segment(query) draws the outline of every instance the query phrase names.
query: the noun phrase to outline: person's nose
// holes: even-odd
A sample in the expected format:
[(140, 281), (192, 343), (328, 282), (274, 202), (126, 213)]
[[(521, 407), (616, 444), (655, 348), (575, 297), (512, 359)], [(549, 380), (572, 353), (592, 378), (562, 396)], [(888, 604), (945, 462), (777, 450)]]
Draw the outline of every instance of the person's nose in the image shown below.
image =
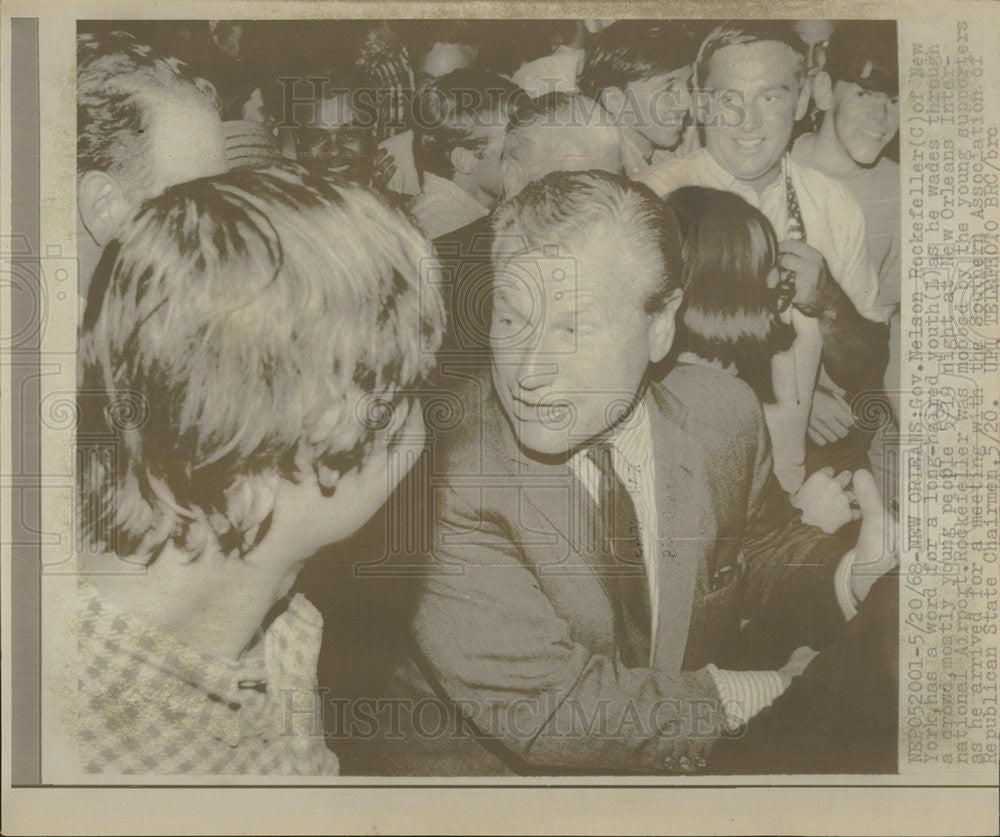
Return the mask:
[(759, 106), (754, 99), (748, 99), (741, 130), (745, 133), (750, 133), (757, 130), (762, 123), (762, 119)]
[(877, 113), (879, 121), (883, 128), (883, 130), (889, 130), (892, 121), (891, 117), (892, 105), (888, 97), (887, 97), (879, 102)]
[(536, 340), (522, 351), (518, 360), (517, 381), (520, 388), (525, 391), (534, 391), (543, 389), (553, 383), (558, 374), (558, 358), (549, 350), (542, 339)]

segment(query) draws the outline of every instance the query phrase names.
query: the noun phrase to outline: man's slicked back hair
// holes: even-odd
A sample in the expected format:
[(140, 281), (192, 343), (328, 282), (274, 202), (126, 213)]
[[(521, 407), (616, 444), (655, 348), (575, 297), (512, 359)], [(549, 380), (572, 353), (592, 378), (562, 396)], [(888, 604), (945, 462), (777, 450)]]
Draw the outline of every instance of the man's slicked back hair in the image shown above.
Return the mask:
[[(578, 172), (556, 172), (530, 183), (514, 197), (504, 202), (495, 212), (493, 227), (497, 243), (514, 240), (529, 250), (542, 249), (549, 245), (573, 246), (608, 235), (612, 229), (633, 248), (630, 254), (632, 258), (647, 258), (659, 264), (659, 282), (649, 289), (644, 305), (647, 312), (655, 313), (663, 309), (672, 295), (682, 286), (681, 241), (677, 223), (669, 209), (650, 189), (623, 176), (598, 170)], [(494, 259), (498, 259), (498, 247), (494, 246)]]

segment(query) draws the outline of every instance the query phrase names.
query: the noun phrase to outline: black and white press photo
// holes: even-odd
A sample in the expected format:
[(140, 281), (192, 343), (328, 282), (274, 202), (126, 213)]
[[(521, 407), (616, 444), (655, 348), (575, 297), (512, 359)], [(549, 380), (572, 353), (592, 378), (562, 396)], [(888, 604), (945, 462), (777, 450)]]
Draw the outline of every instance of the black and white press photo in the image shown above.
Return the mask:
[[(997, 685), (1000, 566), (1000, 256), (1000, 16), (984, 2), (708, 4), (356, 3), (351, 0), (146, 4), (10, 1), (3, 11), (0, 178), (0, 353), (4, 647), (4, 768), (26, 833), (48, 833), (58, 817), (75, 833), (417, 832), (516, 833), (932, 833), (984, 815), (1000, 758)], [(55, 793), (92, 810), (61, 809)]]
[[(897, 742), (897, 561), (882, 538), (897, 499), (883, 473), (885, 432), (892, 427), (899, 292), (898, 60), (893, 20), (444, 20), (80, 22), (77, 37), (77, 195), (80, 272), (80, 498), (79, 744), (86, 774), (438, 776), (895, 772)], [(876, 426), (853, 406), (875, 397), (884, 409)]]

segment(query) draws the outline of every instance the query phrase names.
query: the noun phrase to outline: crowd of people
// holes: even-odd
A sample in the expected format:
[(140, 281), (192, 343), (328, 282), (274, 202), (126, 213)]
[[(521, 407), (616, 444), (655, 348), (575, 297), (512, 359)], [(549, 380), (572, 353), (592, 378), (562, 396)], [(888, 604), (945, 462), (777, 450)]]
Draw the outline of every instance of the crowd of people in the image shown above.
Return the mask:
[[(77, 736), (85, 772), (125, 774), (510, 775), (893, 771), (896, 763), (896, 557), (884, 547), (896, 514), (895, 484), (884, 466), (895, 426), (900, 291), (897, 55), (894, 23), (881, 21), (420, 20), (388, 21), (93, 23), (78, 33), (78, 253), (80, 265), (80, 517)], [(855, 407), (874, 396), (883, 404), (878, 423)]]

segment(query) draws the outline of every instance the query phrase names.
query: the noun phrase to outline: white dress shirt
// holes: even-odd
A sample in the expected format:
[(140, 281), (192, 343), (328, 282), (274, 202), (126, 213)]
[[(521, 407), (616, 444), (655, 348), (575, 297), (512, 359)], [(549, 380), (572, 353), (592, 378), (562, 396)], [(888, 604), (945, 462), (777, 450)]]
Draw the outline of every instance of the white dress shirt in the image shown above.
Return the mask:
[[(833, 276), (862, 316), (879, 321), (884, 318), (885, 308), (877, 304), (879, 286), (877, 274), (870, 260), (864, 216), (861, 206), (843, 185), (815, 169), (800, 164), (786, 155), (784, 165), (797, 195), (808, 244), (822, 253)], [(822, 339), (817, 321), (792, 308), (782, 316), (795, 327), (796, 337), (790, 351), (776, 355), (772, 362), (776, 403), (764, 406), (773, 449), (775, 473), (786, 492), (794, 493), (805, 479), (805, 442), (814, 389), (821, 361)], [(733, 192), (757, 208), (769, 219), (779, 240), (789, 237), (789, 215), (784, 177), (779, 176), (759, 192), (727, 171), (703, 148), (689, 156), (664, 161), (641, 172), (638, 178), (662, 196), (682, 186), (695, 185)]]

